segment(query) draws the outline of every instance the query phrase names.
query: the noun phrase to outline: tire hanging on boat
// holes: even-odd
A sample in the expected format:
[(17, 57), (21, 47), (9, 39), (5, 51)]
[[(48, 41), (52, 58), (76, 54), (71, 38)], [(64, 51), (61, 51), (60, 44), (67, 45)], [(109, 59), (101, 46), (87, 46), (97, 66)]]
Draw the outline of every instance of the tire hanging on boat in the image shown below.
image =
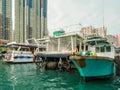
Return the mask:
[(46, 61), (42, 59), (42, 58), (37, 55), (35, 56), (34, 56), (33, 60), (36, 65), (40, 68), (44, 68), (46, 65)]

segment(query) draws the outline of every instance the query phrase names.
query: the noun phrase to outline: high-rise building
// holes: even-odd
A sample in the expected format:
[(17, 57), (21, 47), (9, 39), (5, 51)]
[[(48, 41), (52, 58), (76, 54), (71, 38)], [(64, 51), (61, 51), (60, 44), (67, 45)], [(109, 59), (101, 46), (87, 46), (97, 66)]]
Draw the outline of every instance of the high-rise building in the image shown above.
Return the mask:
[(1, 35), (0, 39), (8, 40), (11, 41), (12, 40), (11, 36), (12, 32), (11, 34), (12, 30), (12, 12), (11, 14), (12, 10), (12, 0), (0, 0), (0, 37)]
[(21, 43), (25, 42), (26, 39), (33, 38), (44, 38), (42, 37), (47, 36), (47, 0), (15, 0), (15, 24), (14, 37), (14, 41), (19, 42), (17, 43)]
[(0, 39), (2, 39), (2, 15), (0, 13)]
[(2, 14), (2, 0), (0, 0), (0, 14)]
[(91, 26), (87, 26), (89, 27), (85, 27), (81, 28), (81, 33), (83, 34), (83, 38), (84, 36), (85, 38), (91, 36), (96, 36), (105, 37), (106, 35), (106, 31), (108, 30), (104, 27), (100, 27), (96, 28)]
[(24, 22), (25, 18), (24, 14), (25, 15), (23, 11), (25, 10), (25, 0), (15, 0), (14, 5), (14, 13), (15, 11), (14, 16), (15, 20), (14, 21), (14, 28), (13, 32), (14, 30), (13, 35), (13, 40), (17, 42), (24, 42), (24, 39), (23, 39), (25, 35), (24, 35), (23, 31), (25, 30), (24, 26), (25, 26)]

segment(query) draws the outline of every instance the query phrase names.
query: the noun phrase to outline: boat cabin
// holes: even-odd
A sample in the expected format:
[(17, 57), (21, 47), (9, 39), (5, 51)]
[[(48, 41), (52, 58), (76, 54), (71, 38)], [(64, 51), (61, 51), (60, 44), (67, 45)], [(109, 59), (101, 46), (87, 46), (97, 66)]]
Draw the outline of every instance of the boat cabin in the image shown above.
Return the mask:
[(7, 51), (15, 51), (13, 52), (18, 51), (16, 52), (20, 51), (24, 52), (28, 51), (33, 53), (36, 48), (37, 48), (37, 46), (31, 45), (19, 44), (9, 43), (11, 44), (8, 44), (6, 45), (7, 49)]
[(68, 35), (63, 35), (50, 37), (48, 38), (39, 39), (35, 40), (37, 41), (38, 44), (39, 42), (39, 45), (47, 47), (45, 48), (47, 49), (45, 49), (41, 52), (52, 53), (73, 53), (77, 45), (78, 46), (80, 47), (82, 44), (84, 39), (79, 35), (77, 34), (66, 34)]
[(7, 53), (5, 55), (4, 61), (8, 63), (33, 63), (34, 51), (35, 50), (37, 50), (35, 49), (39, 47), (31, 45), (20, 44), (10, 43), (6, 45), (7, 49)]
[(109, 42), (108, 43), (106, 38), (96, 37), (92, 37), (94, 38), (89, 38), (85, 41), (88, 46), (88, 50), (91, 51), (92, 51), (98, 56), (104, 56), (114, 58), (115, 54), (115, 46), (111, 44)]

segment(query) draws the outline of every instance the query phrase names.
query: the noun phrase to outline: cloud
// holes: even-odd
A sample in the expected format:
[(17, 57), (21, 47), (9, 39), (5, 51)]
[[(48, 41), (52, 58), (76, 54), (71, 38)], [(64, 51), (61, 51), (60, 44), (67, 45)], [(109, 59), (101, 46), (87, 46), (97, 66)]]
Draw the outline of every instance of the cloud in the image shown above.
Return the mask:
[[(109, 33), (116, 33), (120, 30), (117, 29), (120, 29), (119, 26), (120, 22), (119, 21), (120, 15), (120, 11), (118, 12), (119, 7), (118, 2), (120, 2), (119, 0), (104, 0), (104, 4), (103, 5), (103, 0), (49, 0), (48, 7), (48, 29), (51, 30), (51, 29), (58, 28), (66, 26), (73, 25), (79, 23), (80, 23), (84, 26), (90, 26), (88, 25), (96, 26), (100, 27), (101, 26), (104, 24), (109, 29)], [(112, 29), (116, 29), (116, 31), (114, 30)], [(103, 18), (104, 16), (104, 20)]]

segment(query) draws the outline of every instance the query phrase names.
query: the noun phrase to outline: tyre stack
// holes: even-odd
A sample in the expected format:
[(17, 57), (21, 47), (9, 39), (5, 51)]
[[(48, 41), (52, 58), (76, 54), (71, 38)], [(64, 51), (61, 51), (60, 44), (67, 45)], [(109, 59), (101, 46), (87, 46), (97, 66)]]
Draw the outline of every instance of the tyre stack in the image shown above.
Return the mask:
[(116, 75), (120, 75), (120, 56), (115, 56), (114, 62), (116, 63)]

